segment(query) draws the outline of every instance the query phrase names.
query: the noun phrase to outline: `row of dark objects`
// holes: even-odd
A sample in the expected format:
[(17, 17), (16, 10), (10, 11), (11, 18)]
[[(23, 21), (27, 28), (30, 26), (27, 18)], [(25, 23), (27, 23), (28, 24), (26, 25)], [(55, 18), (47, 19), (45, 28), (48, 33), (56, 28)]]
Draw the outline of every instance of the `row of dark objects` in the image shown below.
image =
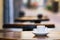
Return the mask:
[[(14, 22), (27, 22), (28, 21), (36, 23), (41, 23), (43, 15), (42, 14), (38, 14), (37, 17), (39, 19), (35, 20), (14, 20)], [(19, 13), (19, 17), (24, 17), (25, 16), (25, 12), (24, 11), (20, 11)], [(47, 21), (45, 20), (49, 21), (49, 19), (46, 19), (42, 21)], [(40, 19), (41, 19), (41, 20), (40, 21)]]
[[(25, 31), (31, 31), (35, 28), (37, 28), (37, 25), (21, 25), (9, 24), (4, 24), (3, 27), (3, 29), (12, 28), (22, 28), (24, 32)], [(45, 27), (50, 28), (55, 28), (55, 25), (45, 25)]]
[[(20, 11), (19, 13), (19, 17), (24, 17), (25, 16), (25, 12), (24, 11)], [(43, 15), (42, 14), (38, 14), (37, 17), (39, 19), (43, 17)]]

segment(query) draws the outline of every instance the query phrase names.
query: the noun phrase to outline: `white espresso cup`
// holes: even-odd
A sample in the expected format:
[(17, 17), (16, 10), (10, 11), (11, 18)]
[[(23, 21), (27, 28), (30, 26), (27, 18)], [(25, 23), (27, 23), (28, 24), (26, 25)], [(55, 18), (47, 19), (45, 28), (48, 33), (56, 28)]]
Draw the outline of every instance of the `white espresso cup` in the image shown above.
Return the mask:
[(46, 31), (46, 27), (44, 26), (37, 26), (37, 31), (40, 32), (45, 32)]

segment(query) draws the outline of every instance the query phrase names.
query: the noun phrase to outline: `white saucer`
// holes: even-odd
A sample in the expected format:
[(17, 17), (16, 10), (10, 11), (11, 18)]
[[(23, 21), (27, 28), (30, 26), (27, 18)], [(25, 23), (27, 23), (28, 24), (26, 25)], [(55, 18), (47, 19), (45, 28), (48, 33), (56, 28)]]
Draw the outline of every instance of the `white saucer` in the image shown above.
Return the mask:
[(49, 33), (47, 32), (41, 33), (37, 32), (33, 32), (33, 34), (38, 35), (47, 35)]
[(48, 31), (43, 32), (39, 32), (36, 30), (32, 32), (34, 33), (32, 34), (39, 35), (47, 35), (48, 33)]

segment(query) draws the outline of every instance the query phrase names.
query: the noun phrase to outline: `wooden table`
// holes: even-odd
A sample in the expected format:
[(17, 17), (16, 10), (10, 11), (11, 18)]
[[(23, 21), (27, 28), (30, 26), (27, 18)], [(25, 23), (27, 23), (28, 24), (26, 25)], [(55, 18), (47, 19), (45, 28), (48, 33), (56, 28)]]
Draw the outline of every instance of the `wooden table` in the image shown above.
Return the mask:
[[(0, 33), (0, 40), (1, 38), (4, 39), (9, 39), (22, 40), (60, 40), (60, 31), (49, 31), (49, 34), (46, 36), (36, 36), (31, 32), (33, 31), (28, 31), (16, 32), (11, 31), (11, 32)], [(4, 34), (4, 35), (3, 36), (3, 34)]]
[(42, 17), (42, 19), (39, 19), (35, 16), (27, 16), (23, 17), (20, 17), (15, 19), (15, 21), (23, 22), (26, 21), (32, 21), (33, 22), (37, 20), (42, 21), (49, 21), (49, 17), (48, 19), (47, 16)]

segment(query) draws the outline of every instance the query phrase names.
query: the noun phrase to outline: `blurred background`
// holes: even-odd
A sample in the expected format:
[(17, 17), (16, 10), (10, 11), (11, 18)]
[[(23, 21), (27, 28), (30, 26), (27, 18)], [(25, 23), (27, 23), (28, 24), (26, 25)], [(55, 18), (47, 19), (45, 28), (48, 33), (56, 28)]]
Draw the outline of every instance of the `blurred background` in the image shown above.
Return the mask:
[[(60, 18), (59, 19), (60, 15), (60, 0), (0, 0), (0, 25), (1, 25), (0, 29), (2, 29), (2, 25), (5, 24), (14, 24), (15, 22), (14, 23), (15, 18), (21, 17), (22, 15), (25, 16), (37, 16), (39, 14), (47, 15), (51, 21), (53, 23), (57, 25), (58, 26), (59, 25), (60, 27), (59, 23), (60, 25), (60, 20), (59, 22)], [(22, 13), (22, 14), (21, 15), (21, 13)]]

